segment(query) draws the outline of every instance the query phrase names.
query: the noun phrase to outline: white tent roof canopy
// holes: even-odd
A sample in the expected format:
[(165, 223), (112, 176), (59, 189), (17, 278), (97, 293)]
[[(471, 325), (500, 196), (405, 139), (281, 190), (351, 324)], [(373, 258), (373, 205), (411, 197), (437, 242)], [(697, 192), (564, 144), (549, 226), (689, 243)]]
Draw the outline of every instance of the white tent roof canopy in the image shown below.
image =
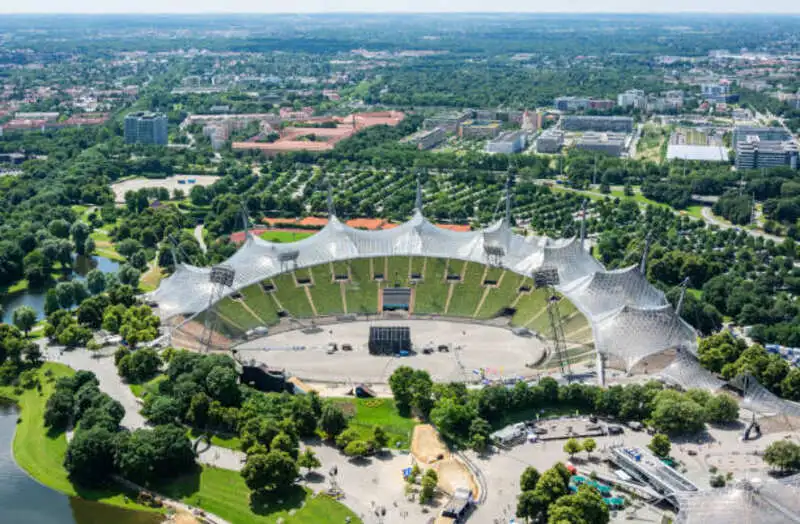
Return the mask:
[[(495, 263), (514, 273), (530, 276), (541, 267), (557, 268), (560, 282), (557, 289), (571, 301), (592, 325), (596, 347), (603, 354), (620, 357), (629, 368), (647, 356), (672, 347), (681, 347), (696, 353), (696, 335), (693, 329), (677, 316), (660, 291), (650, 284), (637, 268), (608, 271), (582, 247), (579, 239), (551, 239), (544, 237), (524, 237), (513, 232), (506, 217), (482, 230), (459, 232), (444, 229), (430, 223), (417, 208), (410, 220), (394, 228), (376, 231), (364, 231), (347, 226), (332, 215), (327, 225), (315, 235), (293, 243), (272, 243), (249, 235), (237, 252), (223, 263), (235, 270), (234, 286), (224, 290), (223, 296), (291, 270), (359, 258), (394, 256), (418, 256), (456, 259), (484, 264)], [(199, 313), (209, 307), (214, 288), (209, 281), (210, 269), (180, 264), (172, 275), (162, 281), (158, 289), (148, 295), (148, 299), (158, 303), (162, 318)]]

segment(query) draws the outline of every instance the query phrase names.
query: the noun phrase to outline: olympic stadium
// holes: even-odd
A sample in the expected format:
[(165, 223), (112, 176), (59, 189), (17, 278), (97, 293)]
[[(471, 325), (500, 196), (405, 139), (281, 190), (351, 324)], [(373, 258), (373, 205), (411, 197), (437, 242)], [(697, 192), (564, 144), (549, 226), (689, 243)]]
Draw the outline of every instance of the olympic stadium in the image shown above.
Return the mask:
[[(673, 370), (673, 380), (697, 380), (697, 335), (658, 289), (646, 281), (644, 265), (607, 271), (586, 249), (583, 226), (580, 236), (562, 240), (513, 233), (509, 191), (505, 199), (505, 215), (487, 228), (467, 232), (443, 229), (424, 217), (419, 186), (412, 219), (391, 229), (368, 231), (352, 228), (338, 220), (329, 194), (329, 222), (317, 234), (293, 243), (272, 243), (249, 234), (236, 253), (217, 267), (203, 268), (181, 263), (148, 297), (169, 326), (172, 345), (197, 349), (238, 350), (271, 366), (284, 367), (304, 379), (385, 382), (395, 365), (427, 368), (435, 378), (446, 380), (473, 380), (475, 368), (489, 368), (513, 376), (531, 375), (534, 364), (554, 363), (579, 362), (596, 371), (602, 384), (606, 367), (636, 373), (653, 360)], [(412, 351), (388, 362), (367, 352), (367, 334), (373, 326), (409, 328)], [(332, 344), (346, 344), (352, 351), (328, 358)]]

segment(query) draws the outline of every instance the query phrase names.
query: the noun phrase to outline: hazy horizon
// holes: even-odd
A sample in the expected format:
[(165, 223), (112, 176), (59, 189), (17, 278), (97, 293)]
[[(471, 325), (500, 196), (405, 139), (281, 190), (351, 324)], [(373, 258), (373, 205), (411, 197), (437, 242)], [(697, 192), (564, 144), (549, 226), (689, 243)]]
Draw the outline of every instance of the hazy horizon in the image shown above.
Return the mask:
[(126, 0), (107, 0), (103, 3), (92, 0), (74, 0), (66, 4), (60, 0), (40, 0), (32, 4), (4, 2), (0, 7), (0, 14), (50, 14), (54, 15), (77, 14), (113, 14), (117, 15), (164, 14), (369, 14), (453, 14), (460, 13), (483, 14), (664, 14), (800, 14), (800, 2), (785, 0), (768, 0), (758, 3), (742, 0), (708, 0), (702, 3), (691, 0), (654, 0), (644, 5), (638, 0), (614, 0), (601, 4), (593, 0), (575, 0), (566, 5), (534, 7), (520, 0), (502, 0), (492, 3), (491, 10), (487, 10), (486, 2), (475, 0), (463, 0), (456, 4), (449, 0), (408, 0), (403, 3), (394, 3), (391, 7), (375, 6), (374, 0), (310, 0), (296, 5), (294, 10), (286, 10), (286, 3), (273, 0), (260, 1), (250, 0), (228, 0), (222, 7), (217, 0), (139, 0), (135, 5)]

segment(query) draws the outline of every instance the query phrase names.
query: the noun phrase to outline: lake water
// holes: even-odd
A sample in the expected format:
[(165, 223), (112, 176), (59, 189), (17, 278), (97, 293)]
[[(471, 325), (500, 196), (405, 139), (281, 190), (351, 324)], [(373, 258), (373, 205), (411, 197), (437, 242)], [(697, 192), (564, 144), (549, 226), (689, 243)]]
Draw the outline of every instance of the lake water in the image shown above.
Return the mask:
[[(29, 290), (11, 295), (5, 295), (0, 298), (0, 304), (2, 304), (4, 312), (2, 321), (10, 323), (14, 309), (24, 305), (33, 307), (37, 313), (37, 321), (45, 318), (44, 309), (45, 296), (47, 288), (39, 290)], [(81, 281), (85, 279), (89, 271), (96, 268), (105, 273), (116, 273), (120, 266), (119, 263), (108, 258), (97, 256), (88, 257), (80, 256), (75, 259), (74, 270), (67, 279)]]
[(157, 524), (162, 518), (156, 514), (127, 510), (63, 495), (36, 482), (18, 467), (12, 456), (12, 444), (18, 411), (14, 405), (0, 398), (0, 524)]

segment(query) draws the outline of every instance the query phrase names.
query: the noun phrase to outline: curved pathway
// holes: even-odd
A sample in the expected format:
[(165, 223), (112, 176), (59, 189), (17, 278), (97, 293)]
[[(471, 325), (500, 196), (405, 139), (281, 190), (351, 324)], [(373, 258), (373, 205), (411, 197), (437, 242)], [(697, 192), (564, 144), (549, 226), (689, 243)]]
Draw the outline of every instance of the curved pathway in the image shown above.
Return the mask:
[(207, 247), (204, 241), (203, 236), (203, 232), (204, 224), (198, 224), (194, 229), (194, 236), (198, 243), (202, 252), (206, 254)]

